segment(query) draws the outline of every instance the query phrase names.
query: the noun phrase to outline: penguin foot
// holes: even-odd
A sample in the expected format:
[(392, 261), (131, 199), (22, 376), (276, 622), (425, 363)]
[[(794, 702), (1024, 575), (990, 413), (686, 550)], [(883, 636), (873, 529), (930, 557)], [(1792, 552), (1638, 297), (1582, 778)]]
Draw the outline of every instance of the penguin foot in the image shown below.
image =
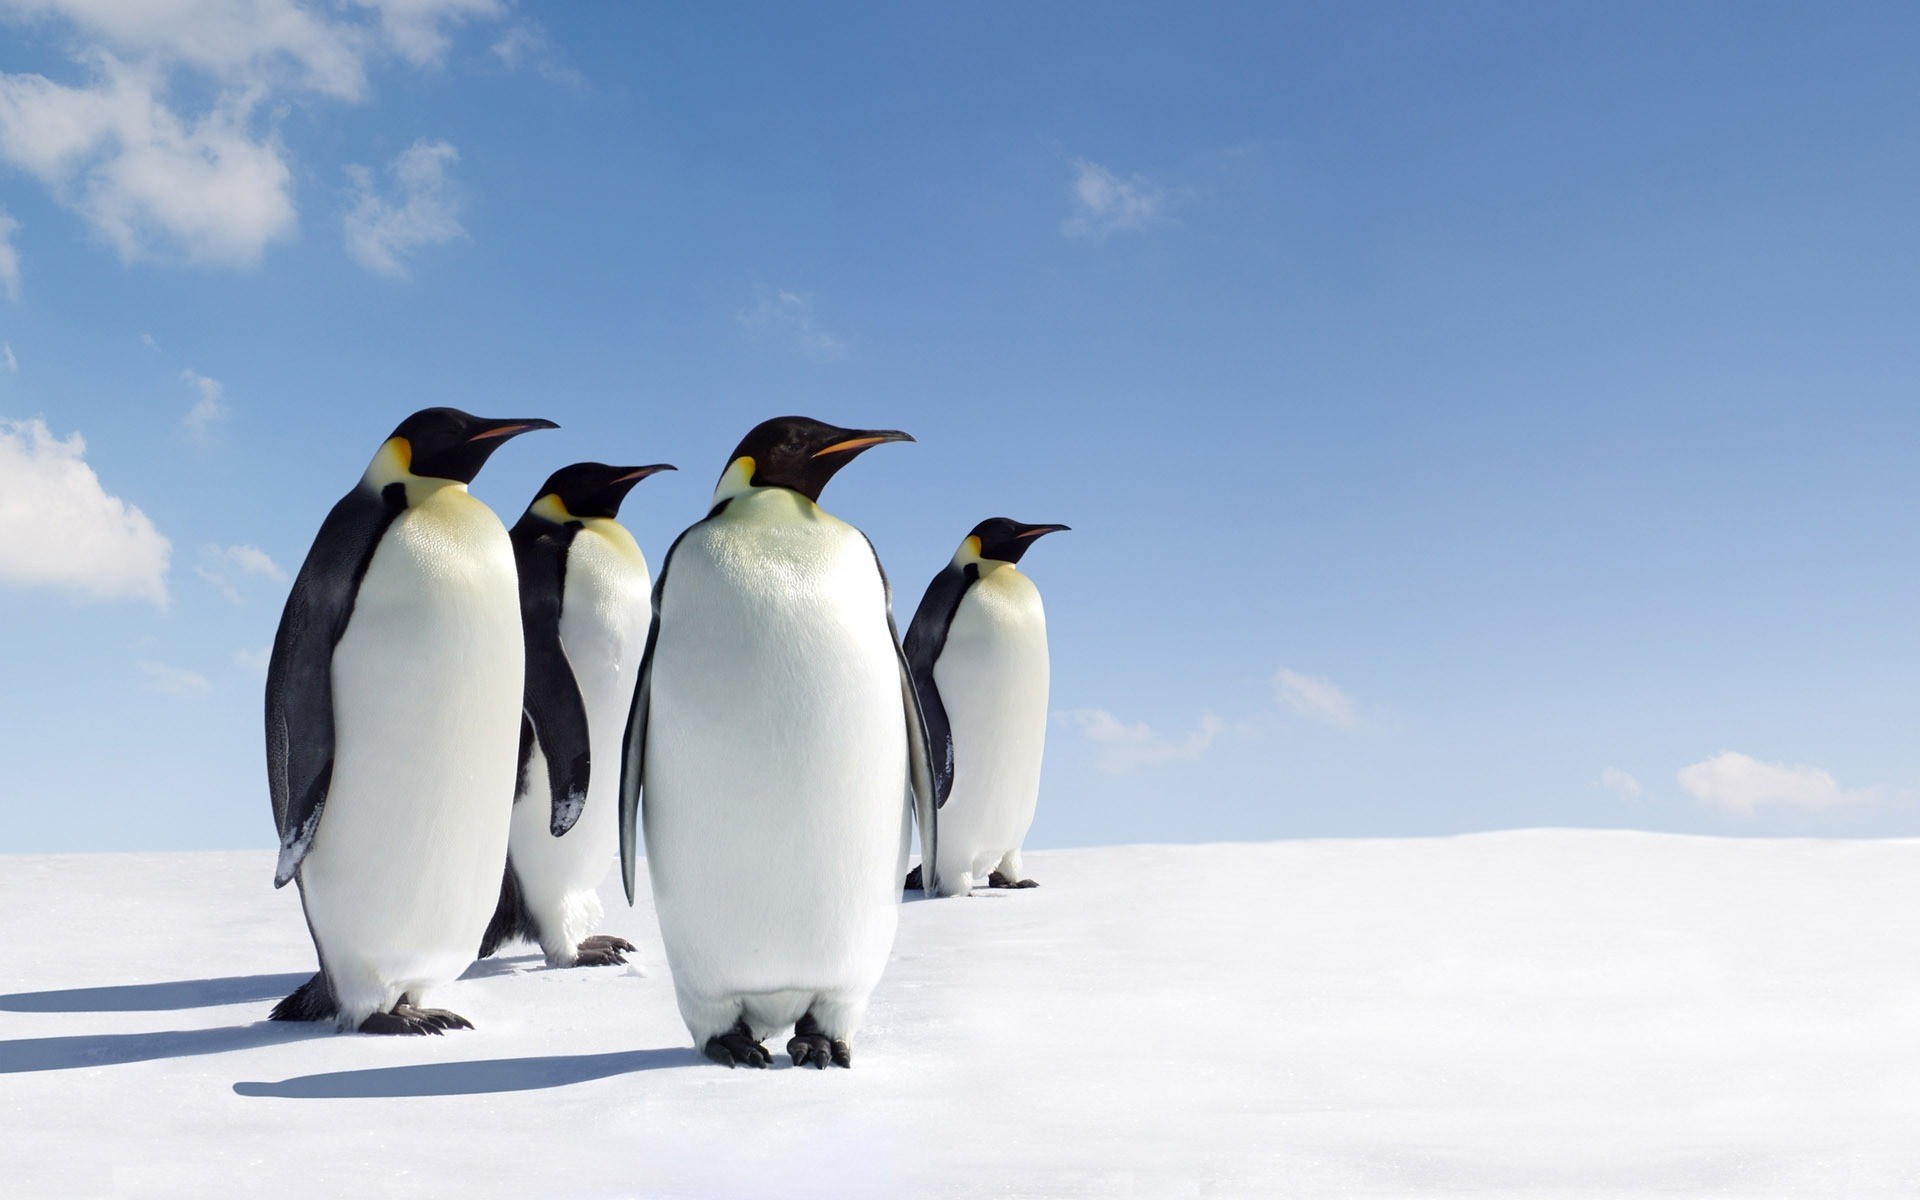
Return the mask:
[(740, 1065), (761, 1069), (767, 1068), (773, 1060), (770, 1052), (753, 1037), (742, 1019), (729, 1032), (709, 1037), (702, 1051), (709, 1058), (731, 1069)]
[(924, 891), (922, 871), (921, 866), (915, 866), (906, 876), (903, 886), (903, 891)]
[(389, 1012), (374, 1013), (365, 1018), (358, 1028), (359, 1033), (404, 1036), (440, 1035), (448, 1029), (473, 1028), (471, 1022), (455, 1013), (440, 1009), (419, 1009), (402, 1001)]
[(573, 966), (601, 966), (626, 964), (625, 952), (635, 951), (637, 947), (624, 939), (606, 935), (596, 935), (585, 939), (578, 944)]
[(1039, 887), (1038, 882), (1032, 879), (1013, 880), (999, 871), (995, 871), (990, 874), (988, 881), (988, 887), (998, 889), (1027, 889)]
[(827, 1038), (810, 1013), (803, 1016), (796, 1025), (794, 1035), (787, 1044), (787, 1050), (795, 1067), (811, 1066), (817, 1069), (824, 1069), (829, 1065), (851, 1068), (851, 1047), (846, 1041)]

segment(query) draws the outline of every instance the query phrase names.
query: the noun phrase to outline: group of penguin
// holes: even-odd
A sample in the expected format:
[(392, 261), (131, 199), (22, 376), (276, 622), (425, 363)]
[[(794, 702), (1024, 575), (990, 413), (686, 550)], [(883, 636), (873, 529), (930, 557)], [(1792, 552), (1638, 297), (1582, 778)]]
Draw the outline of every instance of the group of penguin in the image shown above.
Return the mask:
[[(616, 518), (630, 488), (668, 467), (578, 463), (554, 472), (511, 531), (467, 487), (504, 442), (553, 422), (485, 419), (443, 406), (413, 413), (382, 444), (358, 484), (328, 513), (292, 586), (270, 657), (265, 716), (269, 786), (281, 845), (274, 886), (296, 882), (321, 969), (273, 1009), (272, 1019), (325, 1021), (370, 1034), (425, 1034), (472, 1026), (460, 1014), (426, 1006), (425, 995), (512, 940), (537, 942), (551, 966), (620, 964), (631, 943), (591, 932), (603, 915), (596, 891), (617, 845), (630, 904), (641, 827), (655, 907), (680, 1010), (696, 1047), (726, 1066), (770, 1066), (765, 1040), (788, 1026), (794, 1065), (851, 1066), (851, 1044), (893, 946), (903, 886), (946, 897), (988, 887), (1028, 887), (1019, 851), (1035, 810), (1047, 718), (1048, 652), (1040, 593), (1016, 565), (1038, 537), (1068, 528), (995, 518), (978, 524), (929, 587), (902, 642), (892, 615), (890, 585), (869, 539), (818, 505), (830, 478), (865, 449), (911, 437), (787, 416), (756, 425), (727, 459), (707, 514), (675, 539), (654, 581), (638, 544)], [(916, 824), (922, 861), (903, 881)]]

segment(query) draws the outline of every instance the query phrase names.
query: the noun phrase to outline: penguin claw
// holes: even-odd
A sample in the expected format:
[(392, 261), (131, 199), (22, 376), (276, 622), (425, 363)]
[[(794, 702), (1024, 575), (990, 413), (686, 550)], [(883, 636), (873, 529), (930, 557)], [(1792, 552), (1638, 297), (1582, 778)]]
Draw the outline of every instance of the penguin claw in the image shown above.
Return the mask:
[(1037, 881), (1030, 879), (1014, 880), (999, 871), (995, 871), (990, 874), (988, 881), (988, 887), (998, 889), (1028, 889), (1038, 887)]
[(633, 952), (638, 949), (633, 943), (617, 936), (607, 935), (594, 935), (586, 938), (579, 944), (579, 951), (584, 952), (590, 949), (597, 950), (610, 950), (618, 952)]
[(795, 1067), (811, 1066), (817, 1069), (826, 1069), (833, 1055), (832, 1042), (822, 1034), (797, 1034), (787, 1043), (787, 1050)]
[(582, 943), (571, 966), (582, 967), (620, 965), (627, 963), (625, 955), (619, 950), (611, 947), (592, 947)]
[(921, 866), (915, 866), (906, 876), (903, 885), (903, 891), (924, 891), (922, 870)]
[(711, 1036), (703, 1048), (703, 1054), (730, 1069), (742, 1065), (757, 1069), (764, 1069), (771, 1065), (771, 1053), (755, 1039), (742, 1020), (728, 1033)]
[(472, 1028), (471, 1024), (458, 1015), (442, 1010), (419, 1010), (403, 1004), (388, 1012), (374, 1013), (365, 1018), (358, 1028), (360, 1033), (394, 1036), (440, 1036), (449, 1028)]

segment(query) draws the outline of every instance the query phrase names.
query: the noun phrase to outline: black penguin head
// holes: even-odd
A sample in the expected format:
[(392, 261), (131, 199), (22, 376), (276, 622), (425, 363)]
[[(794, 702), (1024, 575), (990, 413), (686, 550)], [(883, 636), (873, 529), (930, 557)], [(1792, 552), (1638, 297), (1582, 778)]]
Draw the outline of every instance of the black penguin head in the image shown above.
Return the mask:
[(980, 559), (1016, 563), (1038, 538), (1052, 532), (1068, 531), (1071, 527), (1060, 524), (1027, 524), (1001, 517), (983, 521), (974, 527), (962, 547), (963, 554), (969, 550)]
[[(640, 481), (654, 474), (677, 469), (668, 463), (644, 466), (615, 466), (594, 462), (581, 462), (564, 467), (552, 474), (541, 488), (532, 511), (558, 519), (615, 518), (626, 495)], [(558, 512), (541, 511), (550, 497), (558, 506)]]
[(535, 430), (559, 428), (554, 422), (542, 419), (483, 419), (448, 406), (419, 410), (400, 423), (386, 443), (399, 457), (399, 466), (413, 476), (470, 483), (495, 450), (510, 438)]
[[(789, 489), (817, 502), (821, 490), (836, 472), (864, 450), (881, 443), (915, 440), (908, 434), (894, 430), (870, 430), (839, 427), (805, 417), (792, 416), (770, 419), (753, 428), (739, 443), (722, 478), (723, 491), (732, 481), (758, 488), (777, 487)], [(743, 478), (731, 480), (736, 473)]]

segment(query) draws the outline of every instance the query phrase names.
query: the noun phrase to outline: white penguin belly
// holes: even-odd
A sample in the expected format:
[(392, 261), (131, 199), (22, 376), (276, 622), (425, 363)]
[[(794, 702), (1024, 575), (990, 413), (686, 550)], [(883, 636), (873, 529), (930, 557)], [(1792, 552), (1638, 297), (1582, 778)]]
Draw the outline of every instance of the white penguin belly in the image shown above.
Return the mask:
[(1049, 671), (1044, 615), (1038, 590), (1025, 576), (1009, 566), (990, 570), (968, 590), (956, 612), (933, 672), (953, 737), (955, 767), (952, 790), (939, 815), (938, 848), (941, 877), (956, 883), (960, 874), (982, 879), (1023, 842), (1035, 814), (1046, 731)]
[[(859, 1009), (884, 968), (897, 923), (907, 763), (898, 660), (888, 630), (884, 592), (871, 550), (858, 532), (815, 509), (815, 517), (766, 522), (731, 515), (695, 528), (680, 545), (669, 568), (653, 665), (644, 798), (647, 857), (660, 925), (684, 1013), (688, 997), (724, 997), (842, 993)], [(759, 1009), (769, 1026), (782, 1021), (776, 1005)]]
[(511, 812), (524, 665), (512, 547), (497, 517), (462, 488), (446, 486), (397, 517), (378, 546), (360, 586), (351, 618), (332, 658), (336, 754), (324, 813), (301, 871), (303, 903), (346, 1022), (391, 1006), (400, 994), (454, 979), (470, 964), (498, 896)]
[(591, 760), (587, 801), (573, 829), (557, 839), (550, 832), (551, 803), (544, 757), (536, 746), (525, 776), (526, 792), (515, 803), (510, 852), (523, 899), (541, 930), (543, 948), (552, 956), (568, 957), (603, 915), (597, 889), (617, 854), (620, 770), (624, 732), (650, 621), (650, 577), (638, 547), (618, 525), (603, 532), (593, 520), (574, 536), (567, 560), (559, 634), (587, 710)]

